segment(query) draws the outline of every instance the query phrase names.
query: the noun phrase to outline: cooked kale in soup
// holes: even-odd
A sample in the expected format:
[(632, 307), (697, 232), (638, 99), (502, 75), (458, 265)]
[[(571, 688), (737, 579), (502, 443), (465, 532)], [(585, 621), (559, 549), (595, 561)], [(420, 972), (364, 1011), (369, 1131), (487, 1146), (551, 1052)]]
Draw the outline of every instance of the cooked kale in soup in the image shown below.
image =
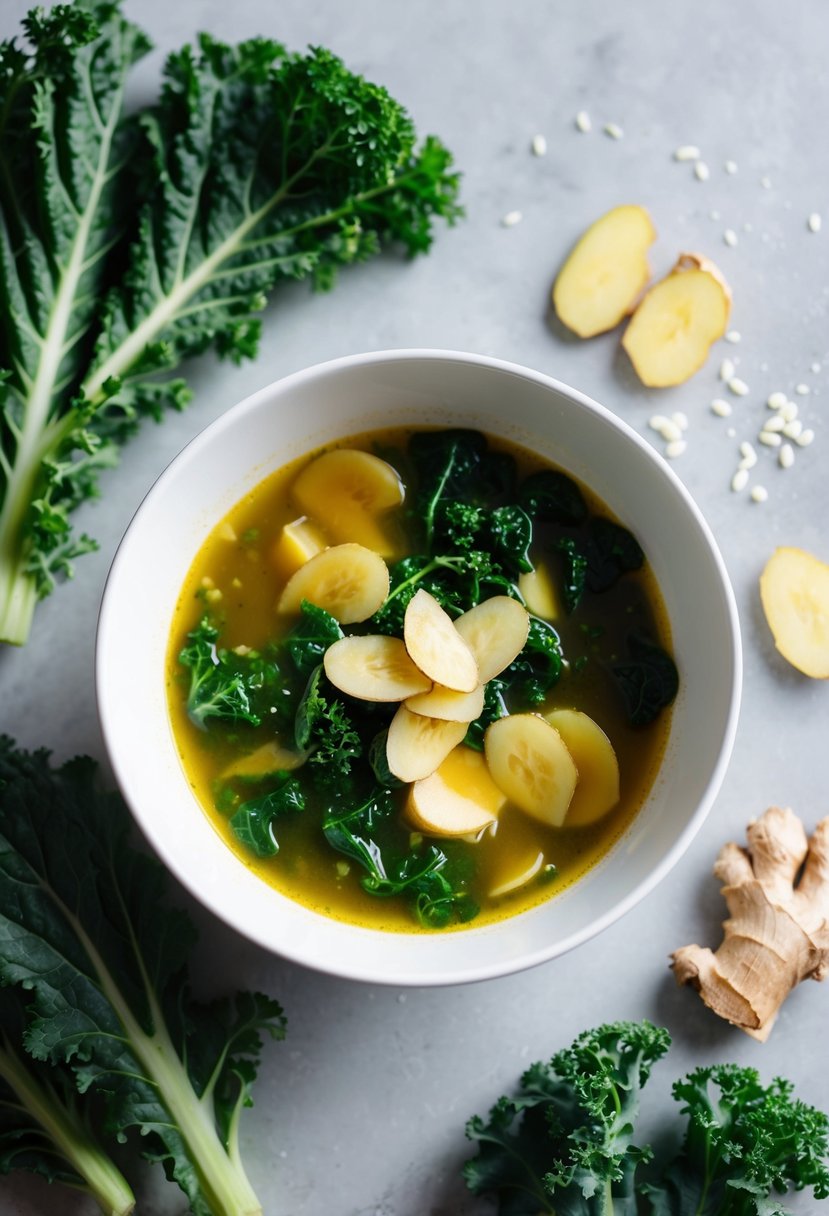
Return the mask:
[(215, 527), (187, 574), (173, 625), (167, 665), (171, 723), (187, 777), (214, 825), (240, 859), (279, 891), (331, 917), (388, 930), (438, 929), (499, 919), (535, 905), (586, 873), (623, 833), (648, 794), (664, 748), (678, 679), (659, 593), (637, 540), (583, 486), (522, 448), (466, 430), (395, 430), (353, 437), (295, 462), (264, 480)]

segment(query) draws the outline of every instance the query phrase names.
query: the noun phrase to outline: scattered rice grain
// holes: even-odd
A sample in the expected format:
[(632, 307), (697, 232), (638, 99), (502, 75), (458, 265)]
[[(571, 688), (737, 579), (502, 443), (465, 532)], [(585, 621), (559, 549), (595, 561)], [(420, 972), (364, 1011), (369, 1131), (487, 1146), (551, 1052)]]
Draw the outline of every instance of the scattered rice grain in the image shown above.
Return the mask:
[(730, 392), (736, 396), (746, 396), (750, 391), (749, 387), (740, 377), (732, 376), (727, 382), (727, 386)]
[(820, 214), (815, 212), (809, 215), (807, 225), (810, 232), (815, 233), (819, 232), (821, 230), (822, 222), (822, 218)]
[(733, 229), (728, 228), (723, 232), (723, 240), (726, 245), (730, 247), (735, 247), (738, 242), (737, 236)]
[(772, 184), (769, 177), (764, 175), (760, 179), (760, 184), (762, 188), (766, 189), (770, 189)]
[(801, 447), (809, 446), (813, 441), (815, 437), (815, 433), (812, 429), (808, 428), (802, 431), (795, 439), (796, 444)]
[(741, 340), (741, 335), (739, 331), (731, 330), (725, 334), (725, 340), (732, 344), (738, 344)]
[(689, 422), (687, 415), (680, 411), (672, 413), (671, 417), (672, 421), (683, 431), (688, 430)]
[(731, 415), (732, 411), (732, 407), (730, 403), (722, 398), (716, 398), (711, 401), (710, 409), (712, 413), (719, 417), (725, 418)]
[(580, 110), (576, 115), (574, 120), (576, 128), (583, 133), (589, 133), (592, 129), (592, 121), (588, 112), (584, 110)]
[(697, 146), (691, 145), (682, 145), (675, 150), (673, 156), (676, 161), (683, 162), (699, 160), (700, 155), (700, 150)]
[(800, 383), (796, 385), (795, 390), (796, 394), (803, 396), (809, 395), (810, 391), (810, 386), (804, 383)]
[(782, 433), (787, 438), (796, 440), (799, 437), (803, 430), (802, 422), (798, 419), (794, 419), (784, 425)]
[(656, 432), (661, 433), (666, 423), (670, 423), (670, 419), (662, 415), (657, 414), (650, 417), (648, 423), (648, 427)]
[(758, 437), (759, 442), (765, 446), (770, 447), (778, 447), (781, 445), (782, 441), (780, 434), (768, 431), (761, 431)]
[(757, 485), (752, 490), (750, 495), (753, 502), (758, 503), (764, 503), (768, 498), (768, 491), (761, 485)]
[(787, 443), (781, 446), (778, 456), (779, 463), (782, 468), (787, 469), (791, 467), (794, 463), (795, 457), (794, 451), (791, 445)]
[(694, 174), (698, 181), (707, 181), (710, 176), (710, 171), (708, 165), (699, 159), (694, 166)]
[(675, 459), (685, 452), (687, 445), (684, 440), (678, 439), (668, 443), (665, 450), (665, 454), (668, 459)]
[(731, 481), (731, 490), (736, 493), (741, 492), (747, 485), (749, 478), (748, 470), (744, 468), (740, 468), (734, 474)]
[(720, 380), (726, 382), (734, 376), (736, 369), (734, 362), (728, 358), (724, 358), (721, 362), (718, 374)]
[(781, 391), (772, 392), (767, 399), (767, 406), (771, 409), (782, 409), (787, 403), (787, 396)]
[(733, 426), (729, 426), (726, 431), (726, 436), (731, 439), (735, 439), (737, 434), (736, 430)]
[(531, 150), (533, 155), (537, 157), (542, 157), (546, 155), (547, 151), (547, 142), (544, 134), (536, 134), (531, 141)]
[(520, 223), (524, 217), (520, 210), (512, 210), (504, 215), (501, 220), (501, 225), (505, 227), (511, 227)]
[(613, 122), (608, 122), (603, 129), (605, 134), (612, 139), (617, 140), (621, 140), (624, 136), (623, 128), (619, 125)]
[(818, 374), (822, 369), (822, 365), (819, 361), (815, 361), (810, 365), (810, 369), (813, 374)]
[(726, 160), (724, 164), (724, 169), (727, 174), (732, 175), (736, 174), (738, 171), (738, 166), (736, 162), (732, 160)]
[(752, 469), (756, 464), (758, 459), (756, 451), (751, 443), (745, 441), (740, 444), (740, 450), (741, 458), (738, 468)]
[(673, 420), (666, 419), (659, 432), (664, 440), (669, 443), (674, 442), (681, 441), (682, 437), (682, 429)]
[(762, 428), (764, 432), (781, 432), (787, 424), (781, 413), (776, 413), (767, 417)]
[(799, 409), (795, 402), (787, 400), (782, 408), (780, 412), (785, 422), (792, 422), (798, 417)]

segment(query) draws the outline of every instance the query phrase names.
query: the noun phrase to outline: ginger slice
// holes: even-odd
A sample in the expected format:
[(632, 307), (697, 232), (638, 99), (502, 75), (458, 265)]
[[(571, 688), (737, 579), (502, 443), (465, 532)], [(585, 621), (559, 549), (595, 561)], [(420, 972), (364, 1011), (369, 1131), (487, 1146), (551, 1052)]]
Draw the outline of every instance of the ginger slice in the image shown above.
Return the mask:
[(622, 343), (642, 383), (650, 387), (665, 387), (677, 385), (689, 379), (706, 361), (711, 345), (726, 333), (731, 301), (731, 291), (719, 269), (707, 258), (695, 253), (682, 253), (667, 276), (649, 289), (636, 310), (623, 335)]
[(766, 564), (760, 580), (761, 601), (766, 619), (780, 654), (797, 669), (811, 678), (829, 679), (829, 566), (804, 550), (788, 547), (779, 547)]
[(623, 205), (612, 209), (593, 223), (582, 236), (567, 258), (556, 279), (552, 296), (555, 311), (562, 323), (584, 339), (613, 329), (631, 310), (650, 277), (647, 251), (656, 239), (656, 232), (647, 211), (639, 205)]
[(724, 939), (716, 951), (691, 944), (672, 953), (672, 965), (678, 984), (691, 984), (711, 1010), (758, 1040), (765, 1041), (783, 1001), (802, 979), (824, 980), (829, 973), (829, 816), (819, 823), (809, 841), (801, 822), (790, 809), (771, 807), (747, 828), (747, 849), (730, 842), (722, 848), (713, 869), (721, 883), (730, 918), (724, 922)]

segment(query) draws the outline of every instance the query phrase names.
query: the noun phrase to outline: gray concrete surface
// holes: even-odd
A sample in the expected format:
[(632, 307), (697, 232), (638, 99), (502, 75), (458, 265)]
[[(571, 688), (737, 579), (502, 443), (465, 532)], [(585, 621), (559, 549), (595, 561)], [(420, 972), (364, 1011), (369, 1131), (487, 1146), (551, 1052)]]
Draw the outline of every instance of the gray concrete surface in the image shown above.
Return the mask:
[[(607, 1019), (649, 1017), (670, 1027), (676, 1046), (652, 1081), (645, 1119), (653, 1128), (670, 1113), (669, 1081), (697, 1063), (731, 1058), (792, 1079), (802, 1097), (829, 1110), (828, 988), (806, 983), (787, 1004), (768, 1044), (761, 1046), (719, 1022), (670, 978), (666, 956), (681, 943), (717, 941), (722, 908), (710, 867), (718, 847), (772, 802), (792, 805), (810, 825), (829, 810), (828, 686), (801, 678), (777, 656), (759, 609), (756, 578), (776, 544), (799, 545), (829, 560), (826, 411), (829, 400), (829, 180), (826, 157), (828, 8), (818, 0), (743, 3), (582, 0), (578, 3), (413, 0), (406, 6), (367, 0), (267, 3), (263, 0), (126, 0), (126, 10), (149, 30), (158, 48), (136, 74), (136, 97), (153, 91), (164, 53), (203, 28), (227, 40), (266, 33), (294, 46), (326, 44), (406, 104), (422, 133), (437, 132), (456, 153), (468, 218), (453, 231), (440, 231), (432, 256), (406, 265), (391, 256), (346, 273), (332, 295), (314, 298), (304, 286), (285, 289), (266, 314), (261, 356), (239, 370), (202, 361), (188, 370), (197, 395), (191, 410), (145, 429), (125, 452), (121, 469), (105, 479), (103, 499), (77, 518), (101, 540), (101, 551), (79, 563), (76, 580), (42, 605), (27, 649), (0, 653), (0, 724), (26, 745), (49, 745), (60, 758), (81, 750), (103, 758), (91, 673), (96, 613), (109, 562), (129, 519), (156, 476), (192, 435), (250, 391), (295, 369), (352, 351), (432, 345), (493, 354), (546, 371), (594, 396), (650, 438), (649, 416), (681, 410), (689, 416), (688, 448), (674, 466), (702, 507), (723, 550), (739, 604), (745, 647), (745, 703), (732, 765), (715, 808), (688, 853), (655, 893), (611, 929), (573, 954), (530, 972), (465, 988), (404, 992), (337, 981), (286, 963), (242, 941), (200, 909), (199, 983), (205, 993), (237, 985), (267, 989), (284, 1001), (290, 1024), (287, 1042), (269, 1049), (243, 1133), (245, 1155), (268, 1216), (471, 1216), (492, 1210), (466, 1196), (459, 1174), (467, 1116), (485, 1110), (531, 1060), (547, 1057), (583, 1028)], [(638, 384), (611, 334), (582, 344), (549, 323), (547, 300), (555, 269), (587, 222), (622, 200), (647, 205), (660, 232), (652, 266), (663, 273), (681, 248), (699, 249), (718, 260), (733, 286), (738, 345), (719, 344), (705, 368), (680, 389), (649, 393)], [(755, 440), (771, 390), (793, 391), (800, 382), (812, 391), (795, 399), (816, 439), (786, 472), (764, 448), (751, 480), (769, 490), (763, 505), (728, 490), (741, 439)], [(0, 1181), (2, 1216), (87, 1215), (90, 1205), (18, 1177)], [(726, 421), (710, 414), (710, 400), (724, 394), (716, 370), (727, 354), (751, 390)], [(172, 1216), (185, 1206), (176, 1191), (148, 1172), (138, 1210), (148, 1216)], [(705, 183), (671, 156), (682, 143), (698, 144), (711, 172)], [(3, 0), (0, 35), (13, 34), (27, 4)], [(593, 116), (592, 133), (576, 132), (572, 118), (582, 108)], [(800, 1196), (791, 1210), (807, 1214), (825, 1206)], [(624, 138), (615, 142), (601, 131), (608, 120), (622, 125)], [(536, 132), (548, 139), (547, 156), (530, 155)], [(811, 212), (823, 212), (823, 232), (807, 230)], [(523, 221), (508, 229), (499, 221), (516, 208)], [(722, 242), (726, 227), (738, 235), (734, 248)]]

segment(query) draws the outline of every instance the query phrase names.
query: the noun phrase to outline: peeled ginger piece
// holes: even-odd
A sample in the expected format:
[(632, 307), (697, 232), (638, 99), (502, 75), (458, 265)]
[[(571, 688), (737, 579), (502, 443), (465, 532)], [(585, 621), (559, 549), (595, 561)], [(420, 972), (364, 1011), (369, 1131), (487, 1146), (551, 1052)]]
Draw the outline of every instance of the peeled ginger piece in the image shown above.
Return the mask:
[(414, 782), (427, 777), (436, 771), (450, 753), (464, 738), (469, 724), (430, 718), (410, 712), (405, 706), (401, 704), (389, 726), (386, 746), (388, 767), (393, 774), (403, 782)]
[(683, 383), (703, 366), (712, 344), (726, 333), (731, 301), (730, 288), (718, 268), (705, 257), (687, 252), (681, 255), (669, 274), (649, 290), (637, 308), (622, 338), (622, 343), (642, 383), (650, 387), (667, 387)]
[(478, 665), (472, 651), (455, 627), (450, 617), (429, 593), (420, 588), (413, 596), (406, 609), (404, 617), (404, 641), (409, 654), (416, 665), (433, 681), (450, 690), (472, 693), (483, 680), (479, 677)]
[(495, 596), (482, 602), (463, 614), (455, 621), (454, 626), (472, 652), (476, 661), (481, 683), (486, 683), (512, 663), (526, 644), (530, 624), (528, 612), (517, 600), (507, 596)]
[(763, 609), (777, 648), (786, 660), (805, 675), (820, 679), (829, 678), (829, 566), (804, 550), (791, 547), (779, 547), (769, 560), (760, 578), (760, 590)]
[(586, 338), (611, 330), (631, 311), (651, 275), (646, 252), (656, 239), (656, 233), (647, 210), (637, 205), (623, 205), (612, 209), (591, 225), (576, 244), (557, 277), (552, 296), (555, 311), (562, 323), (581, 337)]
[(484, 739), (486, 759), (492, 778), (509, 800), (522, 810), (549, 826), (560, 827), (565, 819), (577, 782), (576, 766), (559, 732), (539, 715), (526, 713), (509, 715), (495, 721), (487, 728)]
[(299, 613), (303, 599), (327, 611), (341, 624), (357, 623), (367, 619), (381, 607), (388, 595), (390, 583), (389, 571), (383, 559), (376, 553), (356, 543), (349, 543), (328, 548), (312, 557), (293, 574), (285, 586), (277, 604), (277, 611), (281, 614)]
[(291, 497), (300, 509), (323, 525), (330, 537), (336, 542), (357, 542), (384, 556), (390, 556), (395, 548), (391, 533), (381, 516), (403, 502), (404, 492), (402, 483), (395, 469), (388, 463), (370, 453), (348, 449), (334, 449), (319, 456), (301, 470), (291, 487)]
[(431, 682), (413, 663), (400, 639), (383, 635), (357, 635), (342, 638), (328, 647), (323, 658), (324, 669), (327, 677), (334, 686), (348, 695), (372, 702), (396, 702), (415, 694), (429, 690)]
[(478, 752), (462, 744), (453, 749), (433, 774), (412, 784), (406, 807), (407, 817), (414, 827), (431, 836), (458, 837), (479, 833), (492, 824), (505, 801), (505, 797), (492, 780), (484, 757)]
[(579, 827), (592, 824), (609, 812), (619, 802), (620, 790), (619, 764), (612, 744), (597, 722), (581, 711), (570, 709), (559, 709), (545, 714), (546, 721), (559, 732), (575, 764), (578, 774), (578, 782), (566, 816), (565, 827)]

